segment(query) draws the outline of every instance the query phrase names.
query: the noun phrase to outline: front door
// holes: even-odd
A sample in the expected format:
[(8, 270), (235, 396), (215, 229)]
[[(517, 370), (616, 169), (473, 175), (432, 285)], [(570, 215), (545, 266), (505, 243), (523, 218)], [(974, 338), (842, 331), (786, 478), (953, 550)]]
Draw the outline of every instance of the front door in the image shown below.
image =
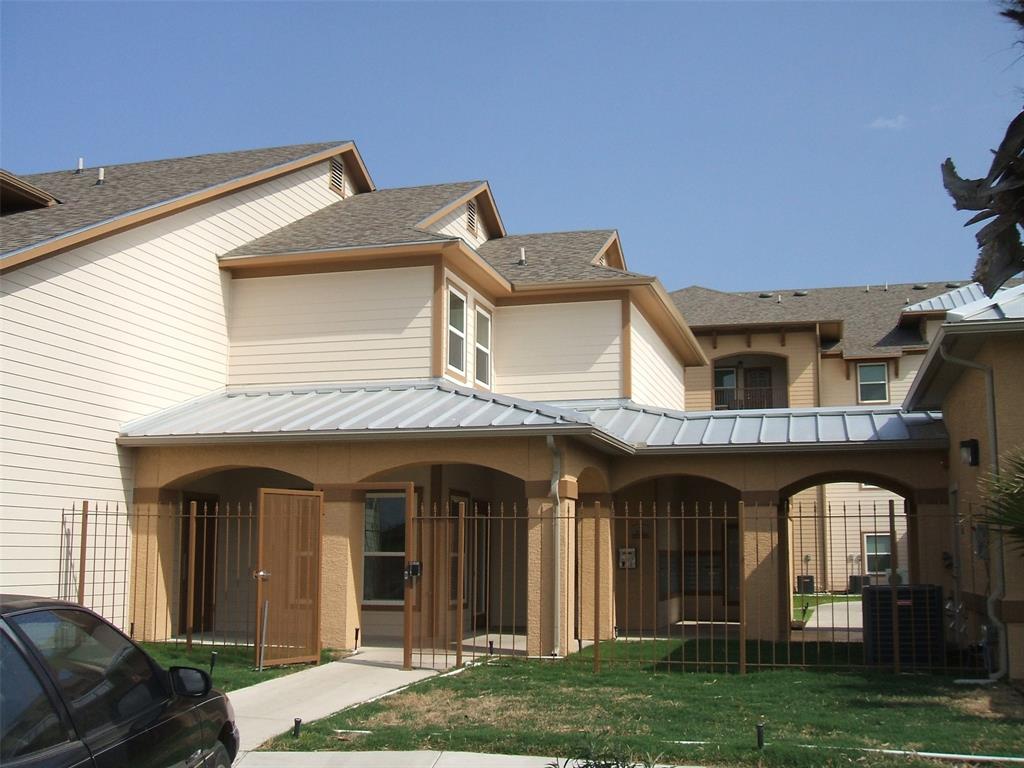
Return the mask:
[(258, 667), (305, 662), (318, 662), (320, 654), (320, 632), (319, 591), (321, 567), (320, 533), (323, 504), (323, 492), (270, 489), (259, 489), (258, 526), (257, 589), (256, 663)]

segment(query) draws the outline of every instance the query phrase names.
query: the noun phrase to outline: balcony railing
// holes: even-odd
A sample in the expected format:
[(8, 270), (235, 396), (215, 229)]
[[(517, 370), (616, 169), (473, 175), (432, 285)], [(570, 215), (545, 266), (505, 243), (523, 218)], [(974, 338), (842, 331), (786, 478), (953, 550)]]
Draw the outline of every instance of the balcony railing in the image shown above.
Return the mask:
[(717, 387), (715, 391), (715, 410), (722, 410), (763, 409), (787, 406), (785, 392), (769, 387), (760, 388), (756, 387), (735, 388), (729, 387)]

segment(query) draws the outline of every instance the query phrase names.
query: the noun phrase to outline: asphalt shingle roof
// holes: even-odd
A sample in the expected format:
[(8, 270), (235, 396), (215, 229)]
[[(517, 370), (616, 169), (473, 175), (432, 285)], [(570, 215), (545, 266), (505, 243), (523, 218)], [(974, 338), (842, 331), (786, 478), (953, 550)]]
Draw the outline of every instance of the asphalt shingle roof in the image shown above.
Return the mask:
[[(561, 232), (513, 235), (487, 241), (476, 250), (480, 256), (513, 284), (590, 280), (601, 280), (648, 276), (593, 263), (595, 259), (615, 230), (592, 230), (588, 231)], [(519, 265), (520, 249), (526, 247), (526, 265)]]
[[(915, 325), (899, 326), (901, 313), (909, 306), (940, 295), (950, 290), (945, 280), (918, 288), (912, 283), (870, 287), (858, 286), (724, 293), (697, 286), (681, 289), (670, 294), (690, 326), (696, 328), (716, 326), (843, 321), (843, 339), (826, 350), (850, 357), (894, 354), (906, 347), (919, 347), (927, 345)], [(767, 298), (759, 298), (761, 293), (768, 294)], [(797, 296), (798, 291), (807, 295)], [(962, 284), (968, 281), (953, 281)]]
[(454, 183), (415, 187), (383, 189), (342, 199), (308, 216), (222, 255), (223, 258), (293, 253), (337, 248), (448, 240), (450, 236), (441, 235), (416, 227), (416, 223), (484, 183), (478, 180)]
[(0, 219), (0, 254), (5, 254), (154, 205), (240, 178), (326, 150), (347, 142), (337, 141), (232, 152), (105, 166), (105, 183), (97, 186), (97, 168), (90, 168), (78, 175), (72, 170), (19, 176), (57, 198), (60, 204), (45, 208), (11, 214)]

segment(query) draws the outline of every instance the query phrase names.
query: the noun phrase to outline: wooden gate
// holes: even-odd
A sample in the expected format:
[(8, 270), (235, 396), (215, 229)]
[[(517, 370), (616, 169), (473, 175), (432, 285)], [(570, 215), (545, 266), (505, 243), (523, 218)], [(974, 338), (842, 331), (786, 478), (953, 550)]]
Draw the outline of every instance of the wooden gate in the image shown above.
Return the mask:
[(269, 489), (261, 488), (259, 492), (257, 568), (253, 575), (257, 582), (256, 665), (260, 668), (291, 663), (318, 662), (320, 655), (320, 601), (322, 492)]

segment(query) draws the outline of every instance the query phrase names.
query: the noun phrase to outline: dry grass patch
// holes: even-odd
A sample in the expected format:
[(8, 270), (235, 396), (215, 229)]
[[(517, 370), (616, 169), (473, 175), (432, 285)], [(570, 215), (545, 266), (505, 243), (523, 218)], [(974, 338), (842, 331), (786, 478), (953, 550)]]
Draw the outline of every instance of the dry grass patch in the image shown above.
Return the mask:
[(996, 720), (1017, 719), (1024, 719), (1024, 695), (1018, 691), (1008, 687), (966, 689), (962, 695), (954, 697), (951, 703), (958, 711), (971, 716)]

